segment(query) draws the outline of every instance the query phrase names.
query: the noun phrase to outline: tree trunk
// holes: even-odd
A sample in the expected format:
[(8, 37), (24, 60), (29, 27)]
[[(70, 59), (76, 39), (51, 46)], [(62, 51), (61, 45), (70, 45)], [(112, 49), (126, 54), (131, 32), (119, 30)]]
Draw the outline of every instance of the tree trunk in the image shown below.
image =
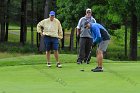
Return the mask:
[(125, 57), (127, 57), (127, 22), (125, 22)]
[(8, 34), (9, 22), (9, 12), (10, 0), (8, 0), (7, 3), (7, 7), (6, 20), (6, 32), (5, 37), (5, 41), (8, 41)]
[(1, 7), (0, 11), (1, 9), (0, 18), (1, 29), (0, 40), (2, 42), (4, 42), (5, 36), (5, 0), (1, 0), (1, 2), (0, 6), (1, 4), (0, 9)]
[(5, 21), (1, 22), (1, 42), (4, 42), (5, 36), (5, 22), (3, 22)]
[(27, 27), (26, 25), (27, 21), (27, 9), (26, 4), (27, 6), (27, 0), (22, 0), (21, 5), (21, 23), (20, 36), (20, 42), (24, 45), (26, 41)]
[(73, 26), (71, 31), (70, 38), (70, 51), (73, 51), (74, 47), (74, 34), (75, 28)]
[(49, 4), (51, 0), (46, 0), (45, 4), (44, 13), (44, 19), (49, 17), (49, 13), (50, 9), (49, 6), (50, 8)]
[[(39, 9), (40, 0), (37, 0), (37, 9), (36, 7), (37, 11), (36, 9), (37, 13), (37, 16), (36, 14), (37, 19), (37, 23), (41, 21), (43, 19), (42, 15), (40, 15), (41, 10), (40, 12)], [(39, 33), (36, 33), (36, 42), (38, 50), (38, 52), (42, 53), (41, 52), (39, 49), (40, 49), (40, 39), (41, 41), (40, 37), (41, 37)], [(42, 6), (42, 8), (43, 8), (43, 7)]]
[[(38, 52), (39, 50), (39, 35), (40, 34), (36, 33), (36, 41)], [(36, 9), (37, 13), (36, 17), (37, 19), (37, 24), (39, 21), (39, 11), (38, 6), (39, 8), (38, 4), (38, 0), (37, 1), (37, 9), (36, 7), (37, 11)]]
[[(40, 34), (37, 34), (37, 42), (38, 50), (40, 53), (44, 51), (45, 49), (44, 41), (44, 37), (42, 36), (41, 38)], [(48, 18), (49, 12), (49, 6), (50, 8), (49, 4), (51, 0), (47, 0), (45, 1), (44, 12), (44, 19)], [(38, 14), (38, 16), (39, 16), (39, 15)], [(39, 21), (40, 21), (40, 20), (39, 19)], [(40, 42), (39, 43), (39, 41), (40, 41)]]
[(76, 32), (76, 49), (78, 49), (80, 36), (77, 36), (77, 30)]
[(34, 16), (34, 0), (31, 0), (31, 13), (32, 11), (31, 16), (32, 20), (31, 25), (31, 46), (33, 46), (34, 42), (34, 36), (33, 29), (34, 19), (33, 21), (34, 17), (33, 14)]
[(0, 44), (1, 42), (1, 21), (0, 23)]
[(45, 4), (44, 13), (44, 18), (48, 18), (49, 16), (49, 12), (53, 10), (54, 11), (58, 10), (55, 8), (57, 8), (56, 5), (56, 0), (46, 0)]
[(133, 60), (137, 60), (137, 18), (136, 13), (135, 15), (136, 9), (134, 3), (134, 1), (131, 2), (132, 6), (131, 4), (132, 8), (131, 6), (131, 26), (130, 39), (130, 59)]
[(63, 37), (61, 41), (62, 46), (61, 47), (63, 50), (64, 48), (65, 36), (64, 38), (65, 34), (65, 30), (63, 28)]

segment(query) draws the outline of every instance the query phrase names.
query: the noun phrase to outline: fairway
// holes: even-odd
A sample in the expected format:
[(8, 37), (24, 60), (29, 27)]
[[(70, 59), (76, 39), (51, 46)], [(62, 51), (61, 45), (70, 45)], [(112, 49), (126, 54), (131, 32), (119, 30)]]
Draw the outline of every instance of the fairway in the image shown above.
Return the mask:
[[(46, 67), (46, 64), (27, 65), (7, 66), (1, 66), (0, 69), (0, 93), (140, 93), (140, 67), (139, 63), (116, 63), (110, 62), (112, 63), (104, 63), (104, 72), (99, 72), (101, 73), (95, 72), (90, 72), (91, 68), (95, 67), (95, 63), (92, 63), (88, 65), (87, 64), (79, 65), (75, 64), (77, 63), (63, 63), (63, 68), (56, 68), (55, 65), (57, 64), (52, 64), (51, 68)], [(81, 67), (85, 69), (84, 73), (80, 71)]]

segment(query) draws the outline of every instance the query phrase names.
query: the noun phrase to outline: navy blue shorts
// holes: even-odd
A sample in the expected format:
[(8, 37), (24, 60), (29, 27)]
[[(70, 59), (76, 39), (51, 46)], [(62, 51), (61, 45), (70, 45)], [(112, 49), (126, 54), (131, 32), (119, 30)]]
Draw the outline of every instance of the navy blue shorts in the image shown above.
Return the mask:
[(59, 44), (58, 38), (54, 37), (46, 36), (44, 36), (44, 40), (46, 51), (54, 50), (58, 50)]

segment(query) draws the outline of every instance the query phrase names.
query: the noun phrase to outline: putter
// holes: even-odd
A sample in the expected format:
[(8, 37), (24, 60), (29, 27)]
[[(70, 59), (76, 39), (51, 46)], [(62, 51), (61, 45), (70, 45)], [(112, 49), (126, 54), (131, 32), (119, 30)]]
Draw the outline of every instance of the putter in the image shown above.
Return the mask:
[(88, 56), (86, 60), (87, 65), (88, 63), (88, 61), (91, 55), (93, 47), (91, 46)]
[(85, 71), (84, 67), (84, 63), (83, 65), (81, 64), (80, 63), (81, 67), (80, 71), (84, 72)]
[[(92, 51), (92, 45), (91, 48), (89, 52), (88, 56), (86, 60), (86, 62), (88, 65), (88, 61), (91, 55)], [(82, 66), (82, 69), (80, 71), (84, 72), (85, 70), (84, 71), (84, 66)]]
[[(78, 59), (79, 49), (79, 40), (78, 35), (76, 38), (77, 50), (77, 57)], [(82, 66), (80, 70), (81, 71), (83, 72), (84, 71), (84, 67)], [(79, 64), (82, 65), (82, 64), (83, 63)], [(77, 33), (75, 34), (77, 35)]]

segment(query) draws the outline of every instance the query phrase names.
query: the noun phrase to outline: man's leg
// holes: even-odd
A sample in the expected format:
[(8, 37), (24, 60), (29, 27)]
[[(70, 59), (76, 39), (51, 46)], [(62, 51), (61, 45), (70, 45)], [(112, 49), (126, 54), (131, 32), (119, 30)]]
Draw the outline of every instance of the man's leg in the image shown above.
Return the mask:
[(96, 72), (103, 72), (102, 62), (103, 60), (103, 54), (102, 50), (100, 50), (98, 49), (96, 54), (97, 62), (98, 66), (94, 69), (91, 69), (91, 71)]
[(46, 55), (47, 63), (50, 62), (50, 51), (46, 51)]
[(109, 40), (105, 40), (107, 41), (102, 41), (99, 45), (98, 49), (97, 50), (97, 57), (98, 67), (102, 67), (103, 55), (103, 51), (106, 51), (107, 48), (109, 43)]
[(59, 55), (58, 50), (54, 50), (54, 56), (56, 60), (56, 62), (59, 62)]
[(56, 66), (59, 68), (61, 68), (62, 67), (59, 61), (59, 54), (58, 50), (59, 44), (58, 38), (52, 38), (53, 48), (54, 52), (54, 56), (56, 60), (57, 64)]
[(85, 38), (80, 38), (80, 40), (79, 45), (80, 45), (79, 49), (79, 53), (77, 61), (77, 64), (81, 64), (84, 58), (85, 54)]
[(85, 51), (85, 57), (84, 61), (88, 63), (90, 62), (91, 56), (91, 52), (92, 48), (91, 50), (92, 43), (92, 39), (91, 38), (87, 38), (86, 40), (86, 44), (85, 48), (86, 46)]
[(50, 51), (46, 51), (46, 53), (47, 65), (49, 67), (51, 67), (50, 60)]
[(54, 50), (54, 55), (57, 62), (57, 65), (55, 65), (59, 68), (63, 67), (62, 66), (60, 62), (59, 61), (59, 55), (58, 50)]
[(105, 40), (107, 41), (101, 41), (103, 42), (99, 43), (99, 45), (97, 49), (97, 54), (96, 54), (98, 65), (96, 68), (91, 70), (91, 71), (96, 72), (102, 72), (103, 71), (103, 67), (102, 63), (103, 59), (103, 51), (106, 51), (107, 48), (109, 43), (109, 40)]
[(98, 67), (101, 67), (102, 68), (103, 54), (103, 51), (99, 50), (97, 50), (97, 57)]
[(46, 56), (47, 66), (50, 67), (51, 67), (50, 60), (50, 53), (51, 55), (50, 50), (50, 43), (51, 45), (50, 41), (50, 37), (46, 36), (44, 36), (44, 42), (46, 49)]

